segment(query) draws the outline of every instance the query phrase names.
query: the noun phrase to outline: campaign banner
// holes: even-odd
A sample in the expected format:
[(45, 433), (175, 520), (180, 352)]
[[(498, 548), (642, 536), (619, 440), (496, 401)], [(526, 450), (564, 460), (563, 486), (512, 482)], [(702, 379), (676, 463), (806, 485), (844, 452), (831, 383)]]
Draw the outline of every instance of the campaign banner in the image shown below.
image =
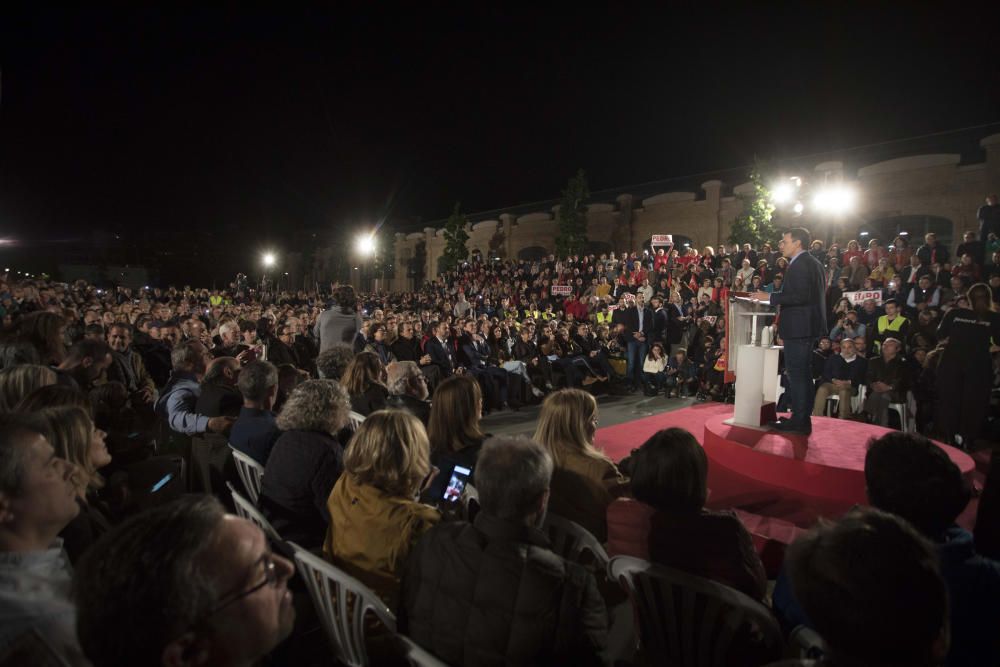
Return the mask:
[(706, 315), (700, 319), (707, 322), (712, 326), (714, 326), (717, 320), (717, 316), (710, 316)]
[(842, 294), (842, 298), (848, 298), (853, 306), (857, 306), (862, 305), (867, 299), (874, 299), (877, 305), (881, 305), (883, 301), (881, 290), (870, 290), (866, 291), (859, 291), (845, 292)]
[(661, 246), (673, 246), (672, 234), (658, 234), (656, 235), (652, 235), (651, 244), (652, 247)]
[(553, 296), (563, 296), (568, 295), (572, 293), (573, 289), (571, 285), (552, 285), (550, 291)]

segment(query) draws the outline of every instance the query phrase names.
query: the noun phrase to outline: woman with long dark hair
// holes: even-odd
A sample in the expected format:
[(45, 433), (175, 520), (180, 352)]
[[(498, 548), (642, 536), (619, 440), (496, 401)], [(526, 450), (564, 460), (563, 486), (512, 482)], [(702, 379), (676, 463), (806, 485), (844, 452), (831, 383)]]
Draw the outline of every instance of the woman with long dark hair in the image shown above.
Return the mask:
[(993, 370), (992, 355), (1000, 350), (1000, 314), (995, 311), (989, 286), (984, 283), (979, 283), (969, 288), (967, 295), (969, 304), (965, 307), (956, 306), (947, 312), (938, 328), (938, 339), (947, 341), (937, 373), (939, 400), (935, 427), (948, 442), (952, 442), (964, 448), (972, 447), (975, 439), (979, 434), (988, 411)]

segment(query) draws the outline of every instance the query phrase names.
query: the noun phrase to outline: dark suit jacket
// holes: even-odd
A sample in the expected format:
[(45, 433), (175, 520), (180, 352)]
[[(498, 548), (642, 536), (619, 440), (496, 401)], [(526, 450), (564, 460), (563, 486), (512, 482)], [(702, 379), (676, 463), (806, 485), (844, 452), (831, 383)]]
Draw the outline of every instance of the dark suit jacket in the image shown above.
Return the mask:
[(663, 308), (667, 315), (667, 326), (665, 334), (664, 342), (671, 344), (671, 345), (680, 343), (683, 337), (684, 327), (684, 323), (679, 318), (684, 317), (683, 310), (675, 304), (668, 304)]
[(808, 338), (816, 338), (825, 333), (826, 327), (825, 283), (823, 267), (817, 259), (807, 252), (801, 252), (790, 265), (786, 271), (782, 291), (771, 293), (770, 304), (781, 306), (779, 313), (778, 332), (782, 339)]
[(442, 344), (436, 336), (433, 336), (426, 341), (424, 352), (430, 356), (432, 363), (440, 368), (443, 377), (450, 377), (454, 372), (456, 364), (455, 356), (453, 352), (450, 344)]
[[(637, 307), (629, 307), (616, 311), (612, 319), (613, 324), (624, 323), (626, 328), (625, 337), (625, 342), (632, 342), (634, 334), (640, 332), (638, 309)], [(648, 307), (643, 307), (643, 320), (641, 332), (646, 336), (647, 342), (651, 342), (654, 322), (653, 313)]]
[(652, 340), (659, 341), (663, 341), (666, 335), (668, 327), (668, 321), (669, 315), (666, 306), (653, 313), (654, 320)]
[(196, 404), (195, 411), (199, 414), (210, 417), (223, 416), (238, 417), (242, 408), (243, 400), (242, 396), (236, 388), (217, 384), (201, 385), (201, 393)]

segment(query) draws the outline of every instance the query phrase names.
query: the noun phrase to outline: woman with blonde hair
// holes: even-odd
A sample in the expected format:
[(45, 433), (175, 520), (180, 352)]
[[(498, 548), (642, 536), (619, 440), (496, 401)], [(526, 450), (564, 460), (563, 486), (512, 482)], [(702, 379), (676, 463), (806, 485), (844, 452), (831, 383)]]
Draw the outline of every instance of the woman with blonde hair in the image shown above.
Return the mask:
[(592, 394), (576, 389), (563, 389), (550, 394), (543, 403), (533, 439), (548, 449), (554, 463), (549, 509), (552, 513), (580, 524), (603, 542), (607, 535), (606, 512), (608, 505), (623, 491), (626, 480), (617, 467), (605, 454), (594, 447), (594, 437), (598, 426), (597, 403)]
[(332, 489), (343, 469), (343, 448), (335, 435), (346, 425), (351, 405), (348, 394), (340, 384), (331, 380), (309, 380), (294, 388), (277, 418), (276, 424), (283, 433), (276, 441), (266, 463), (259, 505), (281, 537), (309, 549), (322, 545), (329, 520), (326, 504)]
[(378, 356), (372, 352), (361, 352), (348, 364), (341, 381), (350, 396), (353, 411), (366, 416), (377, 410), (385, 408), (388, 391), (384, 384), (386, 376), (385, 368)]
[(80, 512), (60, 533), (71, 562), (75, 563), (90, 545), (111, 528), (111, 523), (96, 492), (105, 485), (98, 469), (110, 464), (112, 459), (105, 442), (106, 433), (96, 427), (86, 410), (79, 407), (51, 407), (34, 412), (48, 425), (49, 440), (58, 456), (74, 466), (73, 481), (75, 485)]
[(57, 378), (55, 371), (45, 366), (34, 364), (21, 364), (0, 370), (0, 413), (12, 412), (20, 401), (39, 388), (56, 384)]
[(333, 488), (327, 503), (330, 523), (323, 549), (325, 556), (373, 589), (394, 609), (403, 567), (413, 544), (441, 518), (437, 509), (416, 501), (431, 470), (428, 436), (420, 420), (405, 410), (383, 410), (372, 413), (360, 426), (344, 454), (344, 472)]

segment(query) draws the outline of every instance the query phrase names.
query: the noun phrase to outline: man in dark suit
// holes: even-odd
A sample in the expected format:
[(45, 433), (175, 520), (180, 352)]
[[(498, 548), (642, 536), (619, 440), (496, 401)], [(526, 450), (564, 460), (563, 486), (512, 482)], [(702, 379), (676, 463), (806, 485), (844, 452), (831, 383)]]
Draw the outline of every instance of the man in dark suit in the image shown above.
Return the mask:
[(447, 378), (453, 375), (457, 366), (452, 344), (448, 338), (449, 326), (445, 321), (432, 325), (432, 336), (427, 340), (424, 351), (430, 358), (431, 363), (438, 367), (442, 378)]
[(652, 311), (644, 305), (644, 300), (642, 294), (625, 296), (623, 300), (625, 307), (616, 311), (612, 321), (615, 325), (621, 323), (625, 325), (624, 339), (627, 345), (627, 358), (626, 382), (631, 390), (637, 390), (644, 386), (643, 364), (648, 348), (648, 343), (652, 335), (654, 320)]
[(778, 335), (782, 339), (792, 414), (791, 419), (782, 419), (770, 425), (777, 430), (806, 435), (811, 434), (811, 417), (814, 388), (811, 371), (811, 358), (814, 342), (826, 329), (825, 281), (822, 264), (806, 250), (811, 244), (810, 232), (803, 228), (793, 228), (784, 233), (780, 245), (783, 256), (789, 261), (782, 290), (774, 293), (754, 292), (753, 298), (762, 302), (780, 306), (778, 321)]

